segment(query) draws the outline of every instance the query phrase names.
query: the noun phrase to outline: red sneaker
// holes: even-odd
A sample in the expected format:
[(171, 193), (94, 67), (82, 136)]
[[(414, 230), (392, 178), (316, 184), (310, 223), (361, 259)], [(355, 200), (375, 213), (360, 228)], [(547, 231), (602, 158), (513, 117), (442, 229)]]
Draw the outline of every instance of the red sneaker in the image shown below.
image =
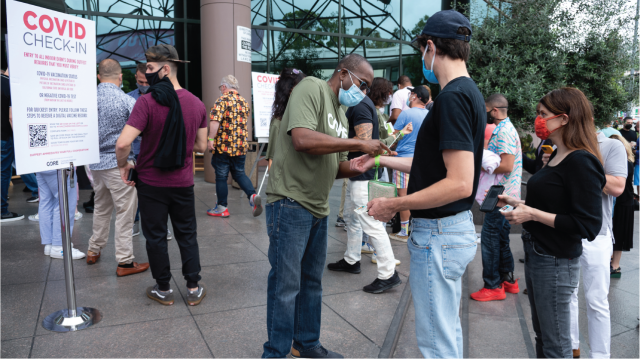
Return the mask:
[(504, 287), (500, 287), (495, 289), (491, 289), (483, 288), (477, 292), (471, 294), (471, 298), (477, 301), (487, 301), (502, 300), (506, 299), (506, 295)]
[(504, 281), (502, 284), (503, 287), (505, 292), (514, 294), (518, 294), (519, 292), (518, 277), (518, 279), (515, 279), (514, 283), (511, 283), (507, 281)]
[(216, 207), (208, 210), (206, 215), (217, 217), (229, 217), (229, 212), (227, 208), (225, 207), (216, 205)]

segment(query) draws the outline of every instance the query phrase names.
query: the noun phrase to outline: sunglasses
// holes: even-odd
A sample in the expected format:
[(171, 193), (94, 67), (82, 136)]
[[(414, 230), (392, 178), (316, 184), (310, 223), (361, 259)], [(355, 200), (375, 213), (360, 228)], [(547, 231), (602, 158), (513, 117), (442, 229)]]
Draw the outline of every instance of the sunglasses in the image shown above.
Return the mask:
[(370, 89), (368, 85), (351, 71), (347, 69), (344, 69), (347, 71), (357, 79), (360, 81), (359, 89), (363, 92), (370, 92)]

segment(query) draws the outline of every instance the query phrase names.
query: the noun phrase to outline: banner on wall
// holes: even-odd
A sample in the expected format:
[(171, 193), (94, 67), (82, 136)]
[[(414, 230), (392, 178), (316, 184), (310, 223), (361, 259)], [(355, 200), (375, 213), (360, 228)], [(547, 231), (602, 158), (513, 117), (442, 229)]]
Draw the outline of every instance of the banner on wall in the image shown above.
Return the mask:
[(272, 111), (272, 107), (275, 97), (275, 85), (279, 78), (279, 75), (252, 72), (253, 96), (254, 126), (256, 138), (268, 138)]
[(99, 147), (97, 109), (95, 25), (93, 21), (12, 0), (6, 0), (10, 84), (16, 169), (18, 175), (68, 167), (70, 162), (77, 166), (99, 162)]

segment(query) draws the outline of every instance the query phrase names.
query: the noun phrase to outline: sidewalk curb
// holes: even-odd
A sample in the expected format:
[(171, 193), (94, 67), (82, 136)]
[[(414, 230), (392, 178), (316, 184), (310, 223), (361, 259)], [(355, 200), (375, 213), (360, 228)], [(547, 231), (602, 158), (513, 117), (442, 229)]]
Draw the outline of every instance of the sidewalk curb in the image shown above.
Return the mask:
[(396, 349), (408, 307), (411, 302), (411, 290), (409, 280), (407, 276), (407, 281), (395, 313), (382, 346), (379, 353), (378, 358), (391, 358)]

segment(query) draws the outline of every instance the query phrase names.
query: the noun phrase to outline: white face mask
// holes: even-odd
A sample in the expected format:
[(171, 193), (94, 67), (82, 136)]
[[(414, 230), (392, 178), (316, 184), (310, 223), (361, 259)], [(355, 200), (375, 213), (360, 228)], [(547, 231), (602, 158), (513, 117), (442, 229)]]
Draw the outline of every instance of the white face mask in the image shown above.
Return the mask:
[(386, 106), (389, 105), (392, 101), (392, 95), (389, 95), (387, 99), (388, 100), (386, 100), (382, 103)]

